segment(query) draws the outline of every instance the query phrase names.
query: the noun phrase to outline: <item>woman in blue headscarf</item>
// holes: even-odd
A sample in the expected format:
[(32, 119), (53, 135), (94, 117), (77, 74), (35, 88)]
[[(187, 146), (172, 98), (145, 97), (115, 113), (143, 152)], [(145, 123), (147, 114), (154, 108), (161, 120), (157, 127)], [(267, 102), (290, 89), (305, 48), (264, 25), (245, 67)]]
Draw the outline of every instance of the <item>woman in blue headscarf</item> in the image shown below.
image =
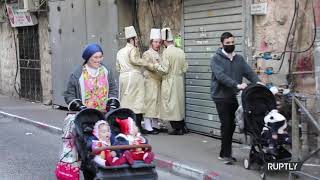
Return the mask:
[(74, 111), (80, 110), (85, 107), (97, 109), (105, 112), (106, 107), (106, 103), (108, 99), (113, 98), (117, 98), (118, 94), (118, 89), (111, 70), (102, 64), (103, 56), (103, 52), (101, 47), (97, 44), (90, 44), (86, 46), (83, 52), (82, 57), (84, 59), (84, 63), (78, 66), (74, 72), (70, 75), (66, 91), (64, 93), (65, 102), (68, 104), (68, 109)]

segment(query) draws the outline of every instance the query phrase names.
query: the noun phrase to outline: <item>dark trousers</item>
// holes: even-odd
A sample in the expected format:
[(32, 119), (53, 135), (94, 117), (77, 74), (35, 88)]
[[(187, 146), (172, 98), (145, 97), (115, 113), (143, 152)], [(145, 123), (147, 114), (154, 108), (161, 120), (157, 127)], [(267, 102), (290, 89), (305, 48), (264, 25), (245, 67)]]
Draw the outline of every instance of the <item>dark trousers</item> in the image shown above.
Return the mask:
[(235, 130), (235, 111), (237, 110), (238, 106), (237, 99), (230, 101), (223, 101), (215, 102), (221, 124), (220, 131), (221, 129), (221, 144), (220, 157), (231, 157), (232, 153), (232, 137)]
[(136, 124), (139, 129), (139, 131), (142, 131), (142, 127), (141, 123), (143, 120), (143, 114), (136, 114)]
[(180, 120), (182, 121), (169, 121), (171, 126), (173, 129), (180, 130), (184, 128), (185, 124), (184, 120)]

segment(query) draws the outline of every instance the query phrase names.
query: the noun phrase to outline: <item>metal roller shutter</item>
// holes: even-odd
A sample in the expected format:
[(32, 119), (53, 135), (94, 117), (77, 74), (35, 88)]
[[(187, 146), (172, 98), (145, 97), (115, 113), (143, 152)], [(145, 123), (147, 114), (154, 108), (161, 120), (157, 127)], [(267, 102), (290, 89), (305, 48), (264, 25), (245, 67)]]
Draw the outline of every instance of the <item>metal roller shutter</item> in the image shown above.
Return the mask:
[[(235, 35), (236, 39), (236, 52), (242, 54), (243, 54), (244, 31), (243, 4), (242, 0), (185, 0), (183, 4), (183, 22), (184, 48), (189, 66), (186, 76), (186, 122), (189, 129), (206, 134), (220, 136), (220, 123), (215, 106), (210, 96), (210, 85), (211, 77), (210, 60), (215, 51), (219, 47), (220, 41), (220, 36), (223, 32), (228, 31)], [(235, 139), (239, 139), (240, 135), (236, 133), (234, 137)]]

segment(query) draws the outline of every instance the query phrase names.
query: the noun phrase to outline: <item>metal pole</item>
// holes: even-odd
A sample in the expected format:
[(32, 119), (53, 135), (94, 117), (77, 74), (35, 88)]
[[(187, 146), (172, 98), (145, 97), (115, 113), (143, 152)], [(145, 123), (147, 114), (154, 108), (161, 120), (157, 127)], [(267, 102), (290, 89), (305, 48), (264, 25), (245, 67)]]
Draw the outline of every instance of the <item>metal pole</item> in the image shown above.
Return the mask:
[(320, 126), (318, 122), (311, 114), (301, 102), (295, 97), (293, 97), (293, 98), (295, 102), (294, 104), (297, 104), (299, 107), (300, 108), (305, 112), (308, 118), (312, 124), (316, 129), (318, 132), (319, 134), (320, 132)]
[(297, 106), (295, 100), (295, 96), (293, 96), (292, 99), (292, 160), (295, 161), (295, 162), (300, 160), (299, 156), (300, 152), (300, 142), (299, 127), (299, 123), (297, 115)]

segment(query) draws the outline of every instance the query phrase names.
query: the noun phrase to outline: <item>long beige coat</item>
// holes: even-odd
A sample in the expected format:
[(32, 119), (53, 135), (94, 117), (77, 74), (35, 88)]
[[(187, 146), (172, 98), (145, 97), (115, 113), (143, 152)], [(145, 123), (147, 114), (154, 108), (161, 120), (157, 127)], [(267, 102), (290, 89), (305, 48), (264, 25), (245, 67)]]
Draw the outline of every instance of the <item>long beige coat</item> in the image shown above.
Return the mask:
[[(160, 99), (161, 91), (160, 93), (161, 83), (161, 74), (155, 71), (153, 71), (146, 69), (144, 72), (145, 95), (145, 117), (148, 118), (159, 118), (160, 116)], [(143, 59), (144, 59), (150, 63), (157, 62), (161, 62), (161, 58), (159, 53), (151, 48), (150, 49), (143, 53)]]
[(123, 48), (118, 51), (117, 55), (116, 70), (120, 73), (119, 80), (119, 97), (120, 103), (122, 108), (129, 108), (137, 114), (144, 113), (144, 101), (145, 91), (143, 74), (143, 67), (147, 67), (148, 65), (145, 60), (141, 59), (139, 49), (135, 47), (131, 44), (127, 43), (127, 45)]
[(185, 102), (184, 79), (184, 73), (187, 71), (188, 65), (185, 59), (185, 54), (182, 49), (177, 48), (170, 44), (163, 52), (162, 57), (162, 62), (155, 67), (158, 71), (163, 73), (162, 79), (161, 90), (161, 103), (160, 118), (164, 120), (171, 121), (181, 121), (185, 116)]

